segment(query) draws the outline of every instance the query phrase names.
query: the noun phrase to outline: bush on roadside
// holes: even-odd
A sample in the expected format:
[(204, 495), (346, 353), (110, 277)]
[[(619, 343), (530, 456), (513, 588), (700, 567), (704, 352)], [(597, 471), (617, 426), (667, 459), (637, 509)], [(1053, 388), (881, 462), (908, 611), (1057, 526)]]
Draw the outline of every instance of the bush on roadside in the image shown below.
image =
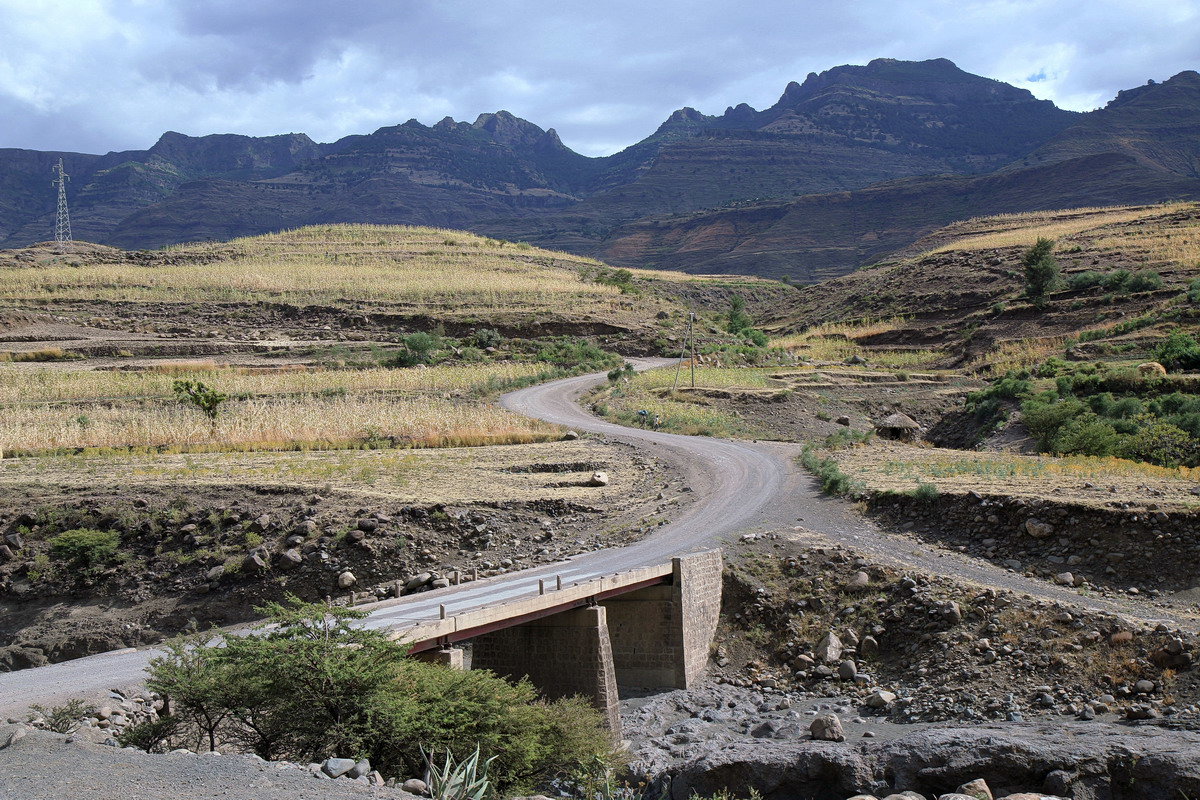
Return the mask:
[[(613, 748), (599, 713), (581, 699), (542, 702), (529, 682), (510, 683), (486, 671), (457, 671), (408, 659), (403, 647), (379, 633), (352, 625), (363, 613), (350, 609), (302, 603), (292, 598), (287, 606), (274, 604), (262, 609), (276, 626), (253, 636), (231, 636), (219, 642), (205, 636), (171, 643), (165, 655), (151, 661), (149, 687), (171, 699), (171, 717), (182, 721), (167, 739), (190, 737), (208, 747), (235, 746), (268, 759), (319, 761), (332, 756), (368, 759), (386, 776), (413, 777), (422, 774), (426, 764), (421, 748), (465, 759), (478, 746), (484, 758), (496, 757), (488, 773), (499, 792), (519, 792), (540, 787), (556, 775), (597, 758), (613, 760)], [(160, 747), (163, 738), (148, 730), (138, 734), (138, 741)]]

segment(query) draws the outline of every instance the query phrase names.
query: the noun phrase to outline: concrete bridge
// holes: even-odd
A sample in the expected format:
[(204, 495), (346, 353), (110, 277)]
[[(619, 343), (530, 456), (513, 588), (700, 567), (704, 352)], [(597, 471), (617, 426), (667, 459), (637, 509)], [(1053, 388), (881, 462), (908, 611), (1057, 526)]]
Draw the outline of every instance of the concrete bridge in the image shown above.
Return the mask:
[(610, 729), (619, 734), (618, 686), (642, 688), (690, 688), (704, 673), (720, 610), (722, 558), (720, 549), (673, 558), (670, 562), (597, 577), (568, 585), (541, 578), (537, 593), (451, 614), (442, 606), (438, 619), (409, 623), (396, 621), (388, 634), (409, 644), (416, 657), (464, 668), (464, 652), (458, 643), (471, 641), (470, 668), (487, 669), (515, 680), (526, 676), (549, 699), (581, 694), (605, 714)]

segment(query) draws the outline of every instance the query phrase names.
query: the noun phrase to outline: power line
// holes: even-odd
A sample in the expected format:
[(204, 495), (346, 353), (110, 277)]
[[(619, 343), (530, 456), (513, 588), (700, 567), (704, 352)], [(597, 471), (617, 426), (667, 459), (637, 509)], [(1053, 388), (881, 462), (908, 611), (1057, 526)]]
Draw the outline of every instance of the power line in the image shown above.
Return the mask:
[(55, 229), (56, 239), (60, 251), (68, 244), (72, 242), (72, 237), (66, 192), (66, 183), (69, 179), (64, 170), (63, 160), (61, 157), (53, 168), (57, 174), (53, 184), (58, 186), (56, 225)]

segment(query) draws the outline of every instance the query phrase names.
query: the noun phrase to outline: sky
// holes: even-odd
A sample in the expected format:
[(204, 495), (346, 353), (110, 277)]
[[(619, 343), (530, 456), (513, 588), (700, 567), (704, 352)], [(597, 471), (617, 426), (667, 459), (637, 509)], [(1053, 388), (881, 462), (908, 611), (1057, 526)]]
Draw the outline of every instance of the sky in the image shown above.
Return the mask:
[(503, 109), (558, 132), (566, 145), (586, 155), (607, 155), (648, 136), (674, 110), (688, 105), (713, 115), (744, 101), (759, 109), (774, 104), (788, 82), (843, 64), (861, 64), (878, 57), (914, 60), (947, 57), (967, 71), (1012, 83), (1066, 108), (1083, 111), (1102, 106), (1119, 91), (1200, 67), (1200, 0), (953, 0), (776, 0), (729, 2), (661, 0), (426, 0), (0, 0), (0, 147), (91, 152), (149, 148), (166, 129), (189, 134), (238, 133), (258, 136), (301, 131), (322, 142), (415, 119), (430, 125), (447, 116), (472, 122), (478, 114)]

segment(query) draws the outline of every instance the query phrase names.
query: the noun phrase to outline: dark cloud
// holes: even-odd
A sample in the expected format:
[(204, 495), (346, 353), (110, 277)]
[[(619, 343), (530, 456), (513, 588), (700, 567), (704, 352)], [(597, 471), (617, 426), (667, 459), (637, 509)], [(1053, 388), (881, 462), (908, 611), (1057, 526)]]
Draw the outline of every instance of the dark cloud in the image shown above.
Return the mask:
[(0, 54), (0, 146), (101, 151), (149, 146), (163, 130), (269, 134), (299, 130), (326, 141), (414, 118), (430, 124), (446, 114), (462, 120), (503, 108), (558, 131), (568, 145), (588, 154), (611, 152), (647, 136), (673, 110), (686, 104), (712, 114), (743, 101), (760, 108), (776, 101), (786, 82), (843, 63), (864, 63), (872, 58), (950, 58), (969, 71), (1013, 82), (1069, 108), (1101, 106), (1119, 90), (1200, 66), (1200, 0), (1099, 0), (1064, 12), (1061, 0), (923, 0), (901, 4), (876, 0), (713, 3), (617, 0), (589, 5), (533, 0), (418, 2), (414, 0), (206, 0), (157, 4), (134, 0), (42, 0), (0, 0), (0, 28), (6, 35)]

